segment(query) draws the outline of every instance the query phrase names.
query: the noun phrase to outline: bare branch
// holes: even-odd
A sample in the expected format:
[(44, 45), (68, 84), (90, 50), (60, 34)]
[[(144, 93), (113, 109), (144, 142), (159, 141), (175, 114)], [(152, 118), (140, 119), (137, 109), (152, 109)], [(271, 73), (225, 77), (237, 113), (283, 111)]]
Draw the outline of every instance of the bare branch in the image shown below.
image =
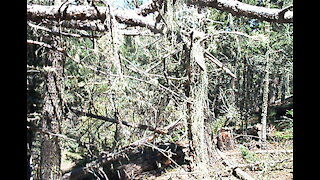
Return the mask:
[(28, 23), (29, 26), (37, 30), (41, 30), (51, 33), (53, 35), (57, 35), (57, 36), (61, 35), (69, 37), (82, 38), (80, 37), (92, 38), (96, 38), (101, 37), (96, 35), (83, 34), (85, 33), (78, 34), (70, 33), (62, 32), (51, 29), (46, 28), (41, 26), (30, 23)]
[(33, 44), (40, 45), (40, 46), (55, 50), (56, 50), (62, 53), (66, 53), (66, 52), (63, 48), (55, 47), (45, 43), (37, 41), (29, 40), (27, 40), (28, 45), (29, 44)]
[(39, 128), (28, 126), (27, 125), (27, 129), (33, 130), (41, 133), (47, 134), (51, 136), (54, 136), (68, 140), (76, 142), (78, 142), (78, 140), (68, 137), (67, 136), (62, 134), (54, 133), (47, 131), (43, 130)]
[(73, 111), (75, 114), (89, 117), (101, 120), (107, 121), (113, 123), (122, 124), (129, 127), (152, 131), (159, 134), (165, 134), (169, 131), (168, 130), (159, 128), (155, 128), (148, 125), (138, 124), (133, 123), (125, 121), (117, 120), (119, 119), (110, 118), (103, 116), (93, 114), (81, 111), (74, 109), (72, 109), (72, 113)]
[(234, 0), (189, 0), (188, 3), (191, 4), (201, 6), (212, 7), (225, 12), (228, 12), (236, 16), (243, 16), (257, 19), (270, 22), (285, 23), (293, 23), (293, 12), (288, 10), (291, 6), (287, 8), (282, 9), (270, 8), (262, 7), (251, 5)]
[[(27, 19), (31, 21), (38, 22), (45, 20), (57, 21), (66, 20), (79, 20), (83, 21), (88, 20), (99, 20), (103, 23), (110, 14), (109, 13), (108, 7), (97, 7), (98, 11), (92, 6), (67, 6), (64, 10), (60, 10), (60, 6), (54, 6), (32, 5), (27, 5)], [(112, 14), (119, 23), (123, 23), (129, 26), (136, 26), (145, 27), (149, 29), (155, 33), (161, 33), (163, 29), (163, 26), (152, 19), (152, 17), (144, 17), (137, 14), (135, 10), (112, 10)]]
[(102, 22), (93, 21), (89, 21), (73, 20), (68, 21), (64, 20), (59, 22), (55, 21), (53, 21), (43, 20), (44, 25), (45, 24), (57, 26), (61, 26), (67, 28), (77, 29), (82, 30), (89, 30), (101, 32), (104, 32), (109, 30), (108, 25), (104, 24), (100, 23)]
[(223, 69), (226, 73), (230, 75), (234, 78), (237, 78), (235, 74), (231, 72), (231, 70), (224, 66), (225, 65), (221, 62), (210, 53), (207, 51), (205, 51), (205, 57), (206, 57), (214, 63), (219, 67)]
[[(103, 151), (102, 154), (105, 154), (108, 162), (115, 159), (121, 155), (121, 154), (130, 152), (131, 151), (138, 147), (145, 145), (147, 143), (148, 143), (152, 142), (155, 138), (159, 136), (159, 134), (152, 134), (152, 135), (145, 137), (130, 144), (122, 148), (121, 149), (120, 151), (113, 153)], [(173, 131), (173, 129), (179, 125), (180, 125), (180, 119), (178, 119), (178, 120), (168, 125), (163, 128), (167, 133), (167, 134)]]

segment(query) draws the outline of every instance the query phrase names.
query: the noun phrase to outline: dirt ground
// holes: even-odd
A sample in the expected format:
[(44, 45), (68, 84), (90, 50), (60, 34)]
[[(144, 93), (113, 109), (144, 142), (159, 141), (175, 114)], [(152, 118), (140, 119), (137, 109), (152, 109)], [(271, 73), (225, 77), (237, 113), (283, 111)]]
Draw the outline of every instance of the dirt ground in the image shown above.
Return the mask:
[[(293, 154), (292, 150), (293, 142), (292, 140), (287, 140), (278, 142), (274, 141), (268, 142), (264, 145), (262, 145), (257, 141), (251, 141), (244, 143), (236, 143), (233, 149), (229, 150), (221, 151), (227, 157), (228, 161), (235, 165), (248, 174), (248, 175), (257, 180), (289, 180), (293, 179)], [(163, 180), (174, 180), (195, 179), (199, 179), (196, 174), (196, 172), (192, 173), (186, 171), (181, 167), (180, 167), (165, 171), (161, 176), (155, 177), (147, 177), (144, 179)], [(219, 180), (235, 180), (240, 179), (232, 174), (232, 170), (224, 165), (222, 160), (217, 159), (216, 164), (212, 164), (212, 168), (210, 174), (210, 179)]]

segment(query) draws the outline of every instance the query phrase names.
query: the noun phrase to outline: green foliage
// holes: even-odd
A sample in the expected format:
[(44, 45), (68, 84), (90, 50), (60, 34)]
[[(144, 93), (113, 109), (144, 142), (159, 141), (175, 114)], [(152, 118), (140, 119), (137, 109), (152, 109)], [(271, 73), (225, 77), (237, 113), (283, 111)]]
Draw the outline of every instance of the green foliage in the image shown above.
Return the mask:
[[(191, 15), (198, 10), (194, 8), (186, 7), (180, 11), (175, 13), (173, 9), (169, 12), (162, 14), (168, 26), (172, 26), (171, 32), (165, 35), (141, 36), (124, 36), (119, 33), (115, 39), (107, 32), (93, 42), (91, 38), (73, 38), (65, 37), (61, 38), (71, 58), (67, 57), (65, 63), (62, 97), (68, 108), (75, 108), (111, 118), (117, 117), (124, 121), (140, 124), (145, 124), (155, 127), (164, 127), (177, 120), (185, 124), (187, 117), (186, 79), (184, 43), (181, 39), (185, 38), (185, 33), (195, 29), (204, 31), (209, 37), (204, 41), (206, 49), (236, 75), (236, 79), (231, 77), (215, 64), (206, 58), (209, 79), (206, 121), (211, 123), (212, 130), (215, 135), (218, 129), (228, 125), (239, 126), (250, 119), (251, 114), (261, 107), (262, 99), (262, 87), (265, 70), (265, 62), (266, 53), (270, 52), (271, 65), (270, 69), (271, 77), (284, 77), (289, 74), (288, 92), (292, 94), (293, 44), (293, 24), (275, 24), (243, 17), (235, 17), (228, 13), (209, 8), (209, 14), (200, 18)], [(144, 137), (153, 134), (148, 131), (120, 126), (96, 119), (76, 116), (70, 113), (62, 125), (62, 133), (78, 142), (62, 140), (62, 147), (68, 160), (93, 159), (97, 157), (101, 151), (114, 151)], [(29, 73), (27, 77), (28, 87), (28, 113), (41, 110), (41, 91), (43, 87), (42, 76), (37, 73)], [(28, 45), (27, 58), (28, 67), (38, 67), (42, 69), (46, 51), (33, 45)], [(169, 135), (160, 136), (156, 141), (174, 142), (186, 137), (186, 126), (182, 125)], [(292, 123), (282, 132), (275, 132), (275, 137), (283, 140), (292, 139)], [(243, 146), (239, 148), (244, 159), (249, 162), (254, 162), (258, 157)], [(284, 8), (293, 2), (289, 0), (282, 1), (272, 0), (270, 7)], [(44, 35), (35, 30), (28, 28), (28, 39), (38, 40)], [(120, 79), (117, 73), (117, 68), (114, 64), (114, 60), (120, 60), (124, 79)], [(246, 0), (242, 2), (266, 7), (266, 1), (254, 0)], [(63, 32), (77, 33), (78, 31), (60, 27)], [(289, 110), (286, 115), (293, 118), (293, 110)], [(127, 3), (128, 8), (133, 8), (133, 3)], [(275, 89), (276, 94), (281, 94), (280, 89)], [(119, 55), (119, 59), (115, 59), (115, 52)]]
[(223, 127), (225, 127), (227, 122), (227, 118), (224, 116), (219, 116), (221, 117), (217, 118), (213, 124), (212, 131), (213, 129), (213, 134), (217, 134), (218, 130)]
[(281, 141), (292, 140), (293, 138), (293, 128), (289, 128), (287, 129), (286, 129), (282, 131), (276, 131), (271, 135), (276, 139), (274, 140)]
[(289, 116), (293, 117), (293, 109), (289, 110), (287, 110), (286, 115)]
[(283, 133), (287, 135), (287, 133), (289, 133), (288, 137), (292, 136), (292, 131), (290, 136), (290, 131), (294, 130), (293, 129), (293, 109), (289, 110), (287, 110), (286, 115), (282, 117), (283, 118), (279, 120), (280, 122), (276, 125), (280, 128), (278, 129), (282, 129), (289, 132), (284, 132), (279, 134), (280, 137)]
[(243, 159), (247, 161), (248, 163), (252, 163), (257, 161), (258, 159), (258, 158), (255, 153), (250, 151), (249, 149), (242, 145), (240, 147), (241, 154)]

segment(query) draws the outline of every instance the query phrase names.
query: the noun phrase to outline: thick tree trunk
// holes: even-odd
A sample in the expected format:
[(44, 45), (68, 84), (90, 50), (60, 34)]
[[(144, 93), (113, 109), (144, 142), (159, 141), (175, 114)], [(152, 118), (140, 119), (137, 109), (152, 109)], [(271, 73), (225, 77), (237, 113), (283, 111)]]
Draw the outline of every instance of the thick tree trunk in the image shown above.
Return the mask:
[(191, 143), (191, 151), (193, 155), (191, 166), (193, 170), (200, 170), (203, 176), (206, 177), (208, 176), (208, 171), (209, 157), (208, 146), (206, 142), (208, 139), (206, 134), (205, 121), (207, 115), (208, 83), (208, 78), (204, 57), (204, 51), (199, 39), (202, 37), (198, 37), (194, 31), (191, 36), (191, 45), (188, 50), (189, 53), (186, 53), (187, 57), (187, 68), (188, 82), (187, 95), (192, 102), (187, 104), (189, 117), (187, 121), (188, 125), (188, 137)]
[(123, 23), (130, 26), (136, 26), (145, 27), (149, 29), (154, 33), (158, 33), (162, 32), (162, 25), (155, 22), (152, 17), (147, 16), (145, 17), (137, 14), (136, 10), (112, 10), (110, 11), (108, 7), (103, 7), (99, 6), (97, 7), (98, 11), (92, 6), (72, 6), (74, 5), (66, 6), (54, 6), (32, 5), (27, 5), (27, 16), (28, 20), (36, 22), (40, 22), (45, 19), (53, 21), (66, 20), (78, 20), (82, 21), (87, 20), (100, 20), (103, 22), (111, 15), (115, 17), (116, 21)]
[(244, 16), (246, 17), (259, 19), (264, 21), (282, 23), (292, 23), (293, 21), (293, 12), (288, 10), (294, 6), (290, 6), (282, 9), (278, 9), (265, 7), (261, 7), (244, 3), (241, 2), (236, 0), (189, 0), (188, 3), (200, 6), (212, 7), (225, 12), (228, 12), (236, 16)]
[[(64, 55), (60, 52), (49, 49), (47, 56), (46, 69), (44, 73), (45, 81), (44, 104), (43, 109), (42, 130), (58, 134), (61, 134), (61, 128), (60, 126), (63, 119), (63, 113), (61, 96), (62, 86), (63, 65), (63, 61)], [(60, 169), (61, 157), (60, 146), (58, 137), (47, 134), (41, 134), (40, 171), (40, 179), (60, 179), (61, 175)], [(51, 37), (48, 44), (57, 47), (57, 42), (54, 37)]]

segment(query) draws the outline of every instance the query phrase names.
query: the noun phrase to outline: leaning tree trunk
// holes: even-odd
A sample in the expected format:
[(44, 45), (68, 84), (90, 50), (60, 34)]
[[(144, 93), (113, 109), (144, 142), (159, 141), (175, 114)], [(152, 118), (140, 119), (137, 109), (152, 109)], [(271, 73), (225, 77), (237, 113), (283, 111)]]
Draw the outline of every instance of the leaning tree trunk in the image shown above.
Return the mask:
[[(43, 132), (50, 132), (56, 134), (61, 134), (61, 122), (63, 118), (63, 113), (61, 96), (62, 86), (63, 64), (64, 55), (60, 52), (50, 49), (49, 49), (47, 53), (46, 67), (44, 72), (45, 84), (43, 113), (43, 117), (41, 126)], [(61, 177), (60, 167), (61, 161), (60, 144), (58, 137), (43, 133), (41, 136), (40, 169), (40, 179), (60, 179)], [(58, 47), (56, 37), (47, 37), (48, 41), (47, 43), (54, 47)]]

